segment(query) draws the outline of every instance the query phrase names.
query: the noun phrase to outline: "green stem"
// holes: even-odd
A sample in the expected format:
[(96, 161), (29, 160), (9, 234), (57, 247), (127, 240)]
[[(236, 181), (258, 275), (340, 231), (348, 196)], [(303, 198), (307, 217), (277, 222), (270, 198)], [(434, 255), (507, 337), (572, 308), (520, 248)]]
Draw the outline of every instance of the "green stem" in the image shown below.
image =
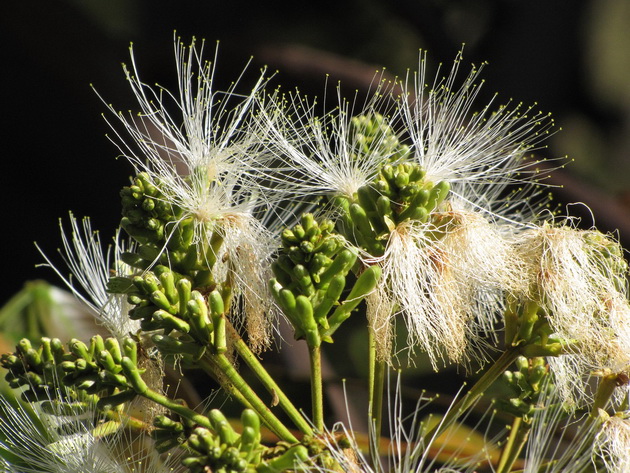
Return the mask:
[(140, 395), (156, 403), (165, 407), (171, 411), (207, 429), (213, 429), (212, 425), (206, 416), (199, 414), (187, 407), (174, 401), (167, 397), (149, 388), (142, 392)]
[(382, 426), (383, 395), (385, 374), (385, 362), (376, 359), (376, 344), (374, 335), (372, 329), (369, 327), (369, 399), (368, 410), (370, 426), (370, 440), (369, 444), (370, 452), (370, 457), (375, 467), (379, 464), (379, 454), (378, 447), (380, 441)]
[(234, 346), (237, 352), (261, 382), (267, 391), (277, 399), (279, 405), (303, 434), (312, 435), (313, 431), (309, 424), (266, 370), (255, 355), (251, 351), (247, 345), (228, 322), (228, 330), (230, 330), (230, 337), (234, 342)]
[(252, 408), (241, 392), (236, 389), (232, 383), (226, 380), (221, 371), (216, 365), (211, 357), (205, 356), (198, 361), (199, 367), (219, 383), (224, 390), (226, 390), (229, 395), (233, 397), (246, 408)]
[(509, 473), (511, 469), (527, 441), (531, 428), (531, 423), (524, 421), (522, 417), (516, 417), (512, 424), (510, 434), (502, 451), (497, 469), (497, 473)]
[(424, 445), (428, 445), (443, 432), (478, 400), (479, 398), (491, 385), (516, 359), (521, 352), (515, 347), (505, 351), (460, 400), (453, 406), (448, 411), (441, 422), (426, 434), (423, 437)]
[(226, 356), (221, 354), (211, 355), (212, 359), (208, 360), (208, 353), (200, 361), (203, 367), (208, 362), (211, 370), (213, 365), (217, 367), (221, 375), (225, 377), (235, 390), (239, 392), (242, 397), (246, 401), (245, 405), (254, 409), (268, 427), (282, 440), (292, 443), (297, 443), (297, 439), (280, 421), (257, 395), (247, 383), (240, 375)]
[(312, 420), (316, 431), (323, 432), (323, 391), (322, 382), (321, 359), (321, 351), (320, 346), (309, 346), (310, 369), (311, 379)]
[(605, 410), (609, 401), (611, 398), (616, 388), (620, 386), (620, 381), (619, 374), (615, 373), (616, 374), (610, 374), (603, 377), (600, 382), (596, 393), (589, 417), (599, 418), (599, 409)]

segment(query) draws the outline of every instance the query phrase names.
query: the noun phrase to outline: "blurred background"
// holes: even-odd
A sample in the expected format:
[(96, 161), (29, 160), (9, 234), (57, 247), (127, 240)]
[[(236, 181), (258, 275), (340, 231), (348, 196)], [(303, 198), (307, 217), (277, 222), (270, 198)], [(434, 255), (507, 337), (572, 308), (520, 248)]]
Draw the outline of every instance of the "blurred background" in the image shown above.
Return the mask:
[[(219, 88), (237, 78), (252, 55), (251, 78), (265, 65), (278, 72), (271, 83), (290, 90), (298, 86), (303, 93), (322, 95), (328, 73), (330, 85), (341, 79), (348, 91), (367, 89), (376, 70), (384, 67), (394, 76), (418, 67), (418, 49), (428, 49), (432, 73), (440, 62), (449, 67), (464, 42), (463, 76), (471, 63), (489, 62), (482, 75), (486, 82), (480, 95), (480, 108), (498, 92), (498, 102), (537, 103), (540, 110), (552, 113), (558, 127), (539, 154), (564, 159), (569, 165), (555, 173), (552, 180), (559, 203), (582, 202), (593, 210), (595, 222), (585, 206), (570, 206), (570, 213), (583, 217), (582, 226), (596, 225), (603, 231), (618, 231), (623, 244), (630, 248), (630, 39), (630, 0), (361, 0), (306, 2), (256, 2), (136, 0), (36, 0), (6, 1), (0, 3), (1, 96), (3, 165), (0, 182), (4, 203), (0, 246), (4, 256), (0, 290), (0, 306), (23, 287), (25, 280), (42, 279), (61, 284), (50, 269), (34, 267), (44, 261), (32, 242), (54, 257), (60, 244), (59, 219), (67, 220), (68, 210), (78, 217), (89, 216), (107, 243), (120, 220), (119, 189), (128, 183), (132, 168), (106, 136), (109, 130), (101, 115), (108, 110), (89, 85), (118, 110), (128, 111), (136, 106), (120, 66), (129, 60), (128, 46), (132, 41), (142, 81), (174, 88), (173, 31), (187, 44), (193, 36), (206, 39), (206, 57), (212, 57), (216, 39), (221, 42), (216, 77)], [(348, 344), (366, 343), (355, 337)], [(452, 386), (459, 386), (459, 378), (453, 377)], [(358, 345), (350, 353), (363, 353)]]
[[(19, 289), (27, 278), (55, 279), (50, 269), (34, 269), (43, 260), (34, 247), (34, 240), (49, 254), (60, 245), (58, 222), (70, 209), (78, 218), (88, 214), (107, 241), (119, 219), (118, 189), (129, 181), (130, 167), (106, 137), (108, 128), (101, 115), (106, 109), (89, 84), (119, 110), (133, 109), (134, 103), (120, 66), (129, 59), (128, 48), (132, 41), (144, 82), (173, 86), (175, 80), (172, 43), (174, 30), (187, 42), (193, 36), (207, 39), (207, 56), (211, 58), (216, 40), (220, 40), (217, 80), (226, 84), (235, 79), (253, 54), (252, 78), (263, 64), (278, 72), (273, 82), (288, 90), (298, 85), (303, 92), (321, 96), (328, 73), (334, 84), (338, 78), (351, 90), (367, 87), (376, 69), (385, 66), (393, 76), (418, 67), (418, 49), (428, 49), (430, 63), (449, 65), (464, 42), (464, 66), (489, 62), (482, 76), (486, 79), (480, 105), (498, 91), (499, 101), (536, 102), (541, 110), (552, 113), (558, 126), (542, 153), (555, 157), (567, 156), (574, 161), (556, 176), (556, 182), (566, 186), (557, 192), (560, 201), (586, 203), (593, 209), (598, 227), (608, 232), (620, 228), (623, 243), (630, 241), (628, 177), (630, 173), (630, 2), (622, 0), (397, 0), (364, 0), (305, 2), (243, 2), (140, 0), (29, 0), (21, 2), (7, 0), (0, 7), (0, 47), (3, 72), (1, 76), (3, 165), (0, 181), (4, 199), (2, 245), (5, 256), (0, 302)], [(583, 224), (592, 226), (590, 215)]]

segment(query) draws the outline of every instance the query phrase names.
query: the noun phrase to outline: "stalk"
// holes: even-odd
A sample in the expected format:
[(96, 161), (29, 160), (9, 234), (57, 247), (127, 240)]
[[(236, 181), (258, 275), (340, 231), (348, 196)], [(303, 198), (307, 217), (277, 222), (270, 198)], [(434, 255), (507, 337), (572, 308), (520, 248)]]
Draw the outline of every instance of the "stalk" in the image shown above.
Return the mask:
[(228, 327), (231, 339), (234, 340), (234, 346), (237, 352), (260, 381), (268, 392), (278, 400), (278, 404), (301, 432), (307, 435), (313, 435), (313, 430), (303, 416), (269, 374), (257, 358), (251, 351), (247, 345), (228, 322)]
[(148, 389), (141, 393), (142, 396), (156, 403), (165, 407), (171, 411), (176, 413), (185, 418), (207, 429), (213, 429), (212, 425), (207, 417), (198, 413), (187, 407), (174, 401), (163, 395), (151, 389)]
[(369, 398), (368, 411), (370, 426), (370, 434), (371, 438), (369, 444), (370, 452), (370, 456), (376, 471), (376, 467), (379, 463), (379, 447), (382, 428), (382, 416), (383, 396), (385, 372), (385, 362), (376, 359), (376, 347), (373, 333), (371, 328), (369, 328), (369, 390)]
[(510, 434), (506, 443), (502, 451), (497, 469), (497, 473), (509, 473), (511, 469), (527, 441), (531, 428), (531, 423), (524, 421), (522, 417), (516, 417), (512, 424)]
[(212, 356), (212, 360), (207, 360), (208, 356), (207, 354), (200, 361), (203, 365), (207, 363), (214, 364), (232, 385), (235, 390), (239, 392), (246, 402), (246, 406), (251, 407), (277, 436), (282, 440), (291, 443), (298, 443), (297, 439), (271, 411), (240, 375), (225, 355), (218, 354)]
[(320, 346), (309, 346), (310, 369), (311, 379), (311, 389), (312, 411), (313, 421), (316, 431), (321, 432), (323, 431), (323, 393), (322, 382), (321, 359), (321, 350)]

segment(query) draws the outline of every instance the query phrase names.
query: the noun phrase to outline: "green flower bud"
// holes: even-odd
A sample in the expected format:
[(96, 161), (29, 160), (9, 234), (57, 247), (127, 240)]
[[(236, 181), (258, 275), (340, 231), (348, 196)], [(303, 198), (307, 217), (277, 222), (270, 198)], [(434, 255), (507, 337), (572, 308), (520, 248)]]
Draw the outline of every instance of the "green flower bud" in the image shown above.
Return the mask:
[(137, 393), (141, 395), (147, 392), (149, 388), (148, 387), (142, 378), (140, 373), (134, 361), (131, 359), (125, 356), (121, 361), (122, 370), (126, 378), (130, 385)]
[(137, 344), (133, 338), (129, 337), (125, 337), (122, 343), (122, 347), (124, 356), (130, 359), (133, 365), (137, 364)]
[(360, 233), (361, 233), (366, 240), (371, 241), (376, 239), (376, 235), (373, 230), (371, 226), (365, 210), (360, 205), (356, 204), (350, 204), (350, 217)]
[(317, 322), (322, 328), (326, 329), (330, 328), (326, 316), (335, 303), (337, 303), (345, 287), (346, 281), (346, 277), (341, 274), (337, 274), (331, 280), (324, 296), (320, 302), (316, 306), (314, 310), (314, 317)]
[(326, 285), (331, 281), (333, 277), (339, 274), (346, 275), (355, 263), (357, 258), (357, 254), (355, 251), (348, 249), (344, 249), (336, 256), (331, 264), (324, 272), (319, 275), (320, 285)]
[(334, 332), (350, 315), (351, 311), (355, 309), (358, 305), (375, 287), (382, 273), (382, 269), (377, 265), (372, 265), (365, 270), (357, 279), (347, 299), (339, 306), (335, 310), (328, 320), (330, 328), (324, 332), (325, 336), (331, 336)]
[(296, 303), (296, 310), (299, 315), (299, 327), (304, 331), (307, 342), (309, 346), (314, 347), (320, 346), (321, 342), (317, 325), (315, 321), (312, 304), (307, 296), (300, 295), (295, 299)]
[(444, 201), (448, 194), (450, 190), (450, 184), (445, 181), (440, 181), (430, 190), (429, 195), (427, 202), (425, 206), (429, 213), (438, 207), (440, 203)]
[(26, 351), (25, 356), (25, 358), (29, 365), (33, 368), (39, 368), (42, 364), (41, 352), (32, 348), (30, 348)]
[(190, 281), (185, 278), (177, 280), (176, 287), (179, 308), (178, 309), (180, 314), (186, 314), (188, 309), (187, 305), (191, 298), (192, 289), (192, 285)]
[(104, 350), (96, 354), (96, 359), (102, 368), (108, 371), (113, 372), (119, 372), (120, 368), (115, 363), (112, 356), (109, 351)]
[(241, 422), (244, 427), (249, 427), (253, 429), (260, 436), (260, 419), (258, 415), (254, 410), (250, 409), (244, 409), (241, 414)]
[(314, 289), (312, 280), (309, 272), (306, 267), (301, 264), (297, 264), (293, 269), (293, 273), (299, 286), (303, 293), (309, 296), (314, 293)]
[(160, 323), (160, 328), (164, 329), (164, 333), (167, 334), (171, 332), (172, 330), (176, 330), (182, 333), (190, 333), (190, 325), (183, 320), (163, 310), (156, 310), (153, 315), (153, 321)]
[(179, 300), (178, 293), (175, 286), (175, 279), (172, 271), (168, 270), (162, 271), (159, 275), (159, 280), (163, 288), (164, 293), (171, 304), (178, 304)]
[(290, 246), (293, 244), (297, 244), (300, 240), (297, 238), (292, 230), (288, 228), (286, 228), (281, 232), (282, 244), (285, 246)]
[(87, 361), (92, 361), (92, 356), (89, 351), (87, 346), (81, 341), (76, 339), (72, 339), (69, 343), (69, 348), (71, 352), (79, 358), (81, 358)]
[(119, 364), (122, 358), (122, 354), (120, 346), (117, 339), (111, 337), (106, 339), (104, 343), (106, 349), (111, 355), (115, 364)]

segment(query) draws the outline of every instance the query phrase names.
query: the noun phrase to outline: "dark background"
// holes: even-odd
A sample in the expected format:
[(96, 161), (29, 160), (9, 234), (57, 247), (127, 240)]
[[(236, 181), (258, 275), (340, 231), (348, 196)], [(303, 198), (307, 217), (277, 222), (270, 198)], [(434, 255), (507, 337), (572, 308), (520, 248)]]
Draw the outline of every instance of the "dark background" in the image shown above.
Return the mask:
[[(0, 278), (0, 306), (22, 287), (26, 280), (42, 279), (61, 284), (51, 269), (34, 267), (44, 261), (32, 242), (36, 241), (52, 257), (60, 245), (59, 218), (67, 222), (68, 210), (78, 217), (89, 216), (107, 243), (120, 220), (119, 189), (128, 183), (132, 168), (105, 135), (110, 132), (101, 114), (109, 112), (90, 86), (119, 111), (135, 110), (136, 104), (122, 73), (121, 62), (129, 62), (129, 43), (134, 42), (135, 56), (144, 82), (174, 88), (176, 79), (173, 55), (174, 30), (187, 45), (193, 36), (206, 40), (206, 58), (213, 57), (216, 40), (221, 40), (215, 86), (220, 89), (238, 77), (251, 56), (250, 80), (264, 64), (278, 72), (271, 83), (290, 90), (298, 86), (303, 93), (322, 96), (326, 80), (334, 85), (340, 78), (348, 91), (366, 90), (377, 68), (385, 67), (394, 76), (418, 67), (418, 49), (427, 49), (433, 72), (441, 61), (447, 70), (465, 42), (461, 76), (466, 74), (471, 63), (489, 62), (482, 75), (486, 81), (479, 98), (479, 109), (498, 92), (498, 104), (513, 100), (552, 113), (558, 127), (538, 153), (570, 164), (554, 174), (556, 200), (563, 209), (570, 201), (588, 204), (601, 231), (616, 231), (625, 247), (630, 247), (630, 79), (630, 2), (617, 0), (365, 0), (305, 2), (258, 2), (135, 0), (5, 0), (0, 2), (1, 136), (3, 163), (0, 180), (3, 201), (0, 249), (4, 258)], [(348, 360), (341, 366), (328, 367), (327, 402), (335, 404), (338, 415), (346, 416), (341, 380), (346, 377), (352, 408), (361, 413), (365, 383), (353, 383), (365, 361), (365, 336), (347, 323), (337, 338), (344, 341), (327, 347), (329, 359)], [(294, 350), (281, 350), (282, 361), (269, 366), (291, 379), (289, 384), (307, 404), (308, 377), (299, 352), (304, 344), (294, 343)], [(423, 371), (424, 379), (406, 384), (404, 396), (416, 400), (420, 394), (414, 386), (430, 387), (454, 394), (461, 385), (462, 377), (452, 368), (437, 375)], [(585, 205), (572, 205), (567, 210), (582, 217), (582, 227), (593, 226), (593, 217)], [(360, 416), (353, 415), (354, 427), (361, 431)], [(198, 382), (207, 388), (207, 379)]]
[[(20, 288), (25, 280), (35, 278), (56, 279), (49, 269), (34, 267), (43, 260), (32, 244), (36, 240), (47, 253), (54, 253), (60, 244), (58, 222), (70, 210), (78, 217), (89, 216), (107, 242), (119, 219), (118, 189), (127, 183), (131, 168), (105, 136), (109, 129), (100, 115), (107, 110), (90, 87), (90, 83), (120, 111), (135, 107), (119, 64), (128, 60), (128, 43), (133, 42), (140, 68), (146, 83), (174, 84), (173, 30), (187, 43), (193, 35), (207, 40), (207, 56), (211, 58), (216, 40), (221, 40), (217, 80), (227, 83), (237, 77), (250, 56), (254, 54), (253, 75), (264, 64), (279, 71), (273, 82), (289, 89), (297, 85), (305, 93), (322, 94), (326, 72), (335, 80), (341, 77), (349, 88), (363, 88), (376, 67), (385, 66), (394, 75), (417, 67), (419, 47), (428, 50), (431, 63), (444, 62), (448, 67), (464, 42), (464, 64), (490, 62), (483, 75), (487, 81), (480, 104), (497, 91), (502, 101), (538, 102), (541, 110), (552, 112), (561, 130), (550, 138), (543, 153), (555, 157), (567, 155), (576, 161), (559, 173), (555, 182), (566, 184), (558, 193), (560, 202), (581, 201), (593, 207), (598, 227), (608, 231), (620, 228), (623, 242), (628, 243), (627, 180), (630, 168), (628, 129), (630, 104), (630, 56), (630, 2), (610, 0), (522, 0), (441, 1), (437, 0), (352, 0), (344, 2), (262, 2), (83, 0), (3, 1), (0, 10), (1, 93), (3, 166), (0, 178), (3, 199), (2, 250), (4, 255), (0, 303)], [(583, 224), (591, 226), (590, 216)]]

